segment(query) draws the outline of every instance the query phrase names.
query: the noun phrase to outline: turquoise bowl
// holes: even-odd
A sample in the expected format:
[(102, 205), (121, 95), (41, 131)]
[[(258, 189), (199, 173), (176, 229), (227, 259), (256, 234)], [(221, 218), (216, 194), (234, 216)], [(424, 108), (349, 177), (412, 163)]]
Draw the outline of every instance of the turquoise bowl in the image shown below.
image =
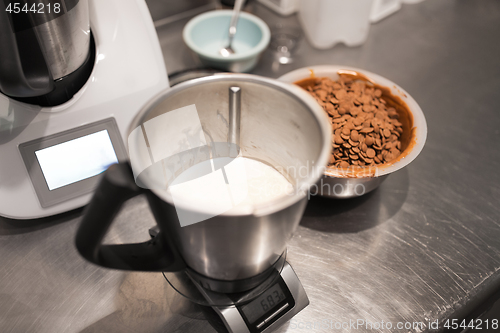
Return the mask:
[(215, 68), (233, 72), (248, 72), (254, 68), (263, 52), (267, 47), (270, 41), (270, 31), (266, 23), (256, 16), (243, 12), (241, 12), (232, 46), (236, 53), (224, 58), (219, 52), (220, 49), (228, 45), (228, 33), (232, 11), (230, 10), (215, 10), (198, 15), (189, 21), (184, 28), (183, 33), (183, 38), (188, 47), (197, 54), (204, 65)]

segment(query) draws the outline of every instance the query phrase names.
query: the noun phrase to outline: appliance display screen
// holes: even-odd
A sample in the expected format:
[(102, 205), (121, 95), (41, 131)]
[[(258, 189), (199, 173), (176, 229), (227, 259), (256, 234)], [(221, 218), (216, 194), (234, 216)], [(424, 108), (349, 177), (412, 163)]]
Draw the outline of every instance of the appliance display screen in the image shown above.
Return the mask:
[(272, 310), (282, 301), (286, 299), (286, 298), (280, 285), (278, 282), (253, 301), (246, 305), (241, 307), (242, 312), (244, 313), (247, 319), (250, 324), (254, 323), (256, 320)]
[(49, 189), (52, 190), (89, 178), (97, 175), (103, 172), (112, 164), (119, 163), (107, 129), (90, 134), (43, 149), (35, 151), (36, 156)]

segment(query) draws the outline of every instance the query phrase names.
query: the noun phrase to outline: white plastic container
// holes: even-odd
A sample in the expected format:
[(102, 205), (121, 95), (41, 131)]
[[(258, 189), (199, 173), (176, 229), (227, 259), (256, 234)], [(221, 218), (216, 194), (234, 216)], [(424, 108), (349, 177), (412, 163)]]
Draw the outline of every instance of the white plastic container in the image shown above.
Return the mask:
[(279, 14), (285, 16), (287, 16), (297, 12), (299, 0), (258, 0), (258, 1)]
[(378, 22), (397, 11), (401, 8), (401, 0), (373, 0), (373, 3), (370, 16), (370, 22), (374, 23)]
[(342, 42), (349, 46), (356, 46), (364, 43), (368, 35), (370, 24), (370, 16), (373, 0), (300, 0), (298, 13), (300, 22), (307, 38), (313, 47), (320, 49), (327, 49), (332, 47), (338, 43)]

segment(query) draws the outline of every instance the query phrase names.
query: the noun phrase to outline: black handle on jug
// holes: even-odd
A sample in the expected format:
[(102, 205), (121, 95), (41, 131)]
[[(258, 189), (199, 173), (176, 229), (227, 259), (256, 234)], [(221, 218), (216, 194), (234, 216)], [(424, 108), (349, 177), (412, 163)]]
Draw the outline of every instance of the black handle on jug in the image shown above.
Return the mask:
[(166, 242), (161, 232), (154, 238), (144, 243), (109, 245), (102, 245), (102, 240), (124, 202), (133, 197), (148, 191), (139, 187), (135, 183), (130, 165), (125, 162), (110, 166), (104, 174), (94, 195), (85, 212), (76, 236), (76, 246), (81, 255), (89, 261), (101, 266), (115, 269), (145, 271), (178, 271), (184, 268), (184, 262), (175, 253)]
[[(38, 40), (28, 14), (23, 12), (12, 15), (5, 10), (5, 5), (0, 3), (0, 91), (9, 96), (16, 97), (29, 97), (45, 95), (54, 89), (54, 84), (52, 75), (47, 65)], [(21, 31), (15, 32), (15, 27), (20, 27)]]

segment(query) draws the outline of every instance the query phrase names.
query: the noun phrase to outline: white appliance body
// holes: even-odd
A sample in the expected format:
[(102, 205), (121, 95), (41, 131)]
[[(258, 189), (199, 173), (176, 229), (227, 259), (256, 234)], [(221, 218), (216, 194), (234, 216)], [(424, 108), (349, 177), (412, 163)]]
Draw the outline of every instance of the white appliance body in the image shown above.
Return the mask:
[(128, 127), (133, 117), (146, 102), (160, 91), (169, 87), (167, 74), (160, 46), (148, 8), (144, 0), (89, 0), (90, 25), (96, 46), (96, 53), (94, 69), (86, 84), (71, 100), (59, 106), (46, 108), (30, 105), (13, 100), (0, 93), (0, 215), (8, 218), (21, 219), (39, 218), (60, 213), (87, 205), (92, 195), (92, 191), (47, 207), (42, 207), (19, 149), (22, 144), (106, 119), (114, 118), (123, 143), (126, 147)]

